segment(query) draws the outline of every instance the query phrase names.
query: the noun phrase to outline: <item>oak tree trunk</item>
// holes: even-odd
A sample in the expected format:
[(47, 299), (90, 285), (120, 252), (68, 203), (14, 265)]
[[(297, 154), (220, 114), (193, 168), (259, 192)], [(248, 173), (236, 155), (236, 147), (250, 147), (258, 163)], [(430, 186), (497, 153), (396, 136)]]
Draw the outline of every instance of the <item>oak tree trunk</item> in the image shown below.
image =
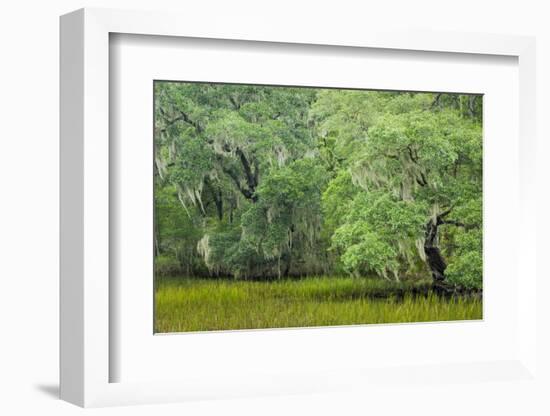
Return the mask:
[(447, 265), (441, 253), (438, 242), (438, 227), (440, 224), (439, 218), (429, 220), (426, 226), (426, 231), (424, 245), (424, 251), (426, 256), (426, 260), (431, 272), (434, 286), (437, 289), (447, 287), (445, 272)]

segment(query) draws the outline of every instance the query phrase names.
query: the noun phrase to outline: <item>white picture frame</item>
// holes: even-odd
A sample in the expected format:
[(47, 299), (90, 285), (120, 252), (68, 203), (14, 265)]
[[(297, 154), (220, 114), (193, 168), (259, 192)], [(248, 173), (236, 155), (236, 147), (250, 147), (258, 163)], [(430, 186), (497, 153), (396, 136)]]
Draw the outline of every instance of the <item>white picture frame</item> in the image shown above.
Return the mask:
[[(321, 28), (302, 31), (265, 24), (259, 26), (243, 18), (235, 32), (235, 22), (217, 21), (205, 26), (203, 21), (173, 14), (96, 9), (83, 9), (61, 17), (61, 344), (61, 398), (84, 407), (191, 400), (199, 398), (237, 397), (272, 394), (291, 394), (359, 389), (380, 383), (392, 385), (409, 373), (427, 385), (439, 380), (440, 373), (461, 382), (477, 384), (486, 379), (538, 383), (536, 352), (536, 321), (535, 217), (529, 213), (535, 212), (534, 186), (535, 166), (535, 42), (533, 38), (502, 35), (447, 33), (352, 30), (328, 34)], [(178, 381), (111, 382), (110, 367), (118, 358), (110, 348), (110, 312), (113, 308), (110, 287), (109, 229), (111, 225), (109, 202), (110, 175), (109, 140), (109, 35), (115, 33), (311, 45), (324, 45), (392, 50), (426, 51), (445, 54), (502, 55), (517, 58), (519, 70), (519, 183), (517, 220), (519, 233), (515, 247), (517, 256), (517, 272), (522, 271), (517, 293), (517, 324), (519, 330), (517, 352), (504, 359), (463, 363), (444, 362), (399, 369), (369, 367), (369, 371), (342, 369), (331, 370), (324, 378), (314, 372), (302, 374), (282, 373), (276, 376), (245, 379), (235, 383), (233, 374), (221, 374), (215, 379), (195, 376)], [(346, 335), (348, 343), (354, 331)]]

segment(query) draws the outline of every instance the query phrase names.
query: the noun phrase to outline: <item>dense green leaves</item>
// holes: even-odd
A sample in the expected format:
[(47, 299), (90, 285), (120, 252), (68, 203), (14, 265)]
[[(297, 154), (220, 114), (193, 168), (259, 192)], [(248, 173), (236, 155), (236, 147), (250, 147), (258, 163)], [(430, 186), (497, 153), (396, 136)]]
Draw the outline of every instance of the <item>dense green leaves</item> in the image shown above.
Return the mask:
[(482, 281), (482, 162), (481, 97), (449, 94), (407, 93), (188, 83), (155, 82), (156, 245), (158, 269), (172, 271), (178, 264), (187, 275), (233, 276), (239, 278), (263, 278), (326, 273), (344, 273), (355, 276), (378, 275), (390, 281), (433, 275), (434, 251), (445, 261), (447, 281), (457, 285), (478, 288)]
[(378, 191), (358, 193), (348, 207), (348, 212), (343, 218), (343, 223), (335, 232), (332, 239), (334, 248), (339, 249), (342, 253), (342, 260), (346, 270), (355, 275), (360, 275), (367, 271), (372, 271), (387, 278), (389, 271), (397, 281), (401, 272), (406, 270), (411, 263), (412, 251), (417, 247), (416, 242), (423, 237), (426, 212), (425, 207), (420, 204), (414, 204), (409, 201), (398, 200), (390, 194)]
[[(338, 173), (328, 186), (323, 198), (327, 207), (327, 223), (337, 229), (333, 236), (334, 247), (340, 251), (346, 269), (357, 275), (371, 270), (386, 278), (390, 270), (397, 279), (415, 267), (418, 258), (425, 259), (426, 253), (425, 246), (438, 245), (448, 256), (453, 283), (481, 287), (481, 246), (466, 245), (462, 234), (470, 231), (440, 232), (440, 228), (457, 227), (481, 230), (482, 144), (481, 125), (477, 113), (466, 116), (453, 105), (444, 106), (443, 101), (456, 102), (429, 94), (367, 93), (358, 98), (358, 92), (342, 94), (338, 91), (327, 91), (315, 105), (315, 113), (321, 116), (317, 128), (325, 138), (334, 136), (329, 145), (332, 160), (338, 160), (345, 173)], [(434, 241), (427, 241), (428, 224), (431, 220), (436, 225)], [(378, 258), (385, 258), (385, 268), (379, 265)], [(355, 191), (349, 180), (357, 188), (363, 192)], [(476, 255), (479, 261), (470, 262)]]

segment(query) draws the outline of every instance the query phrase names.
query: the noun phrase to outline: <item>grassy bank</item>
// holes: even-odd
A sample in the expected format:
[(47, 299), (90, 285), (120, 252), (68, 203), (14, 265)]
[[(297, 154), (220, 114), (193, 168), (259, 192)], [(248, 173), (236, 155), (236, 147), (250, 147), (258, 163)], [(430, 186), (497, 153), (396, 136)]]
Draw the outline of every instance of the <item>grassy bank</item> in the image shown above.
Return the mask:
[(422, 283), (410, 284), (397, 284), (378, 279), (357, 279), (333, 277), (321, 277), (298, 280), (287, 280), (267, 282), (175, 278), (157, 279), (156, 288), (155, 332), (175, 332), (242, 329), (297, 327), (362, 324), (438, 321), (482, 319), (482, 301), (478, 299), (443, 299), (431, 294), (422, 297), (410, 294), (415, 291), (423, 292), (427, 288)]

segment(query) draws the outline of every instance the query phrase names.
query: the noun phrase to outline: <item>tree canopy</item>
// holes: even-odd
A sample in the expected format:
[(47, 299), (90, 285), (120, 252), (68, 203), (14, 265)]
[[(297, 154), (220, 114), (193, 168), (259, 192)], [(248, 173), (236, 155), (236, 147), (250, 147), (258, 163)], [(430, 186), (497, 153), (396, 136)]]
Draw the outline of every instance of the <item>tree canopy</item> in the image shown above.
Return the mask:
[(395, 281), (430, 276), (436, 284), (480, 288), (482, 283), (482, 97), (473, 95), (396, 92), (197, 83), (155, 82), (155, 248), (157, 273), (263, 279), (324, 274), (345, 274), (356, 277), (373, 276)]

